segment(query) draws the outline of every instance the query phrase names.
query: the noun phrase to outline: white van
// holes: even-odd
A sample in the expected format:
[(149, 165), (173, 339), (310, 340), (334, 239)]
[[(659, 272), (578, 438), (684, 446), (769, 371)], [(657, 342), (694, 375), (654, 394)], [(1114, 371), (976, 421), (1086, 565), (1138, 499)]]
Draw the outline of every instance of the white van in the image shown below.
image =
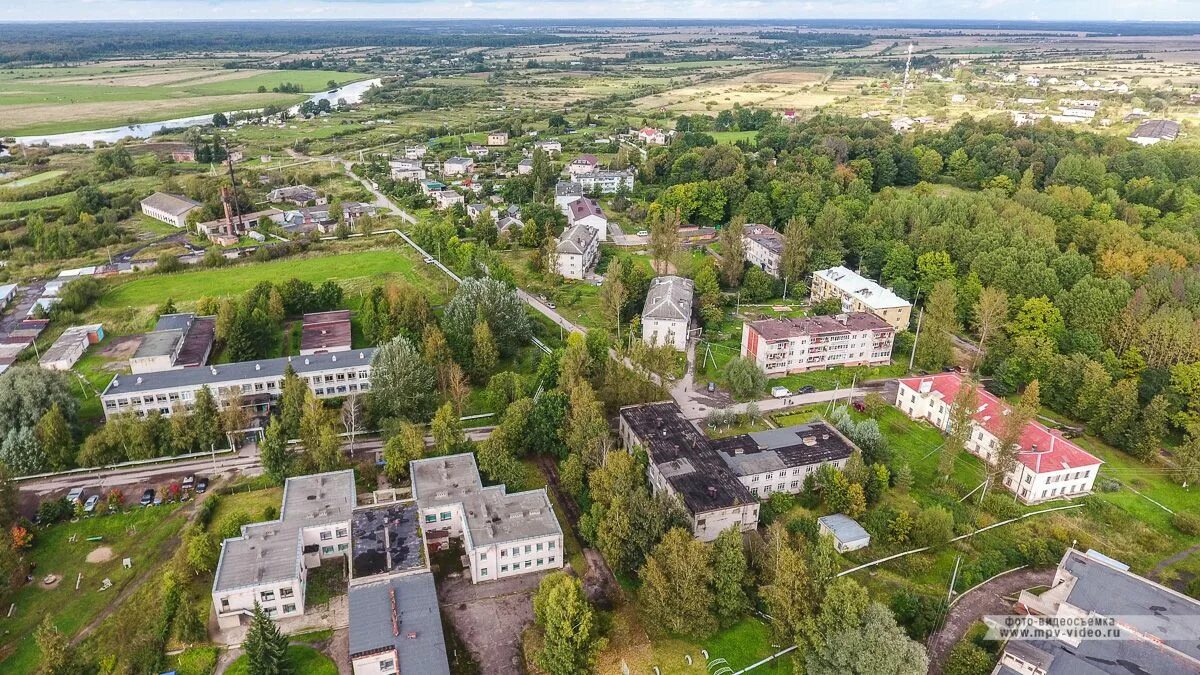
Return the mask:
[(777, 387), (772, 387), (771, 392), (772, 397), (777, 398), (784, 398), (790, 395), (791, 392), (785, 387), (779, 386), (775, 386)]
[(66, 497), (67, 501), (73, 504), (80, 501), (84, 492), (84, 488), (80, 487), (77, 487), (70, 490)]

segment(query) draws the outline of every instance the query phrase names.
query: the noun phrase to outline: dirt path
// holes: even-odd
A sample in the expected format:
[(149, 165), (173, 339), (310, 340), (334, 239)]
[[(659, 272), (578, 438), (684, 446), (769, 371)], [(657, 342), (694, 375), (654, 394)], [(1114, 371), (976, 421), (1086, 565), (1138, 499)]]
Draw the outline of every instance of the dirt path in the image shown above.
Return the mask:
[(930, 661), (929, 674), (940, 675), (942, 666), (950, 651), (964, 636), (971, 625), (986, 615), (1012, 613), (1013, 603), (1009, 598), (1018, 595), (1019, 591), (1038, 586), (1048, 586), (1053, 580), (1055, 568), (1041, 569), (1023, 569), (992, 579), (959, 598), (958, 602), (951, 608), (941, 629), (929, 637), (927, 645)]
[(1154, 566), (1149, 576), (1156, 578), (1167, 568), (1186, 559), (1192, 555), (1200, 553), (1200, 544), (1197, 544), (1162, 560)]

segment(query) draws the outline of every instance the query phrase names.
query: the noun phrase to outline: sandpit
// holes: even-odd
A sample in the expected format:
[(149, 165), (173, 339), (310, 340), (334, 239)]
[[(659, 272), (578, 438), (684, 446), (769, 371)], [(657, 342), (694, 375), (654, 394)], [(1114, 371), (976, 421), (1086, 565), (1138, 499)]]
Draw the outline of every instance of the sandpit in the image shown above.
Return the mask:
[(101, 546), (88, 553), (86, 560), (89, 563), (102, 563), (113, 559), (114, 554), (111, 548), (106, 546)]

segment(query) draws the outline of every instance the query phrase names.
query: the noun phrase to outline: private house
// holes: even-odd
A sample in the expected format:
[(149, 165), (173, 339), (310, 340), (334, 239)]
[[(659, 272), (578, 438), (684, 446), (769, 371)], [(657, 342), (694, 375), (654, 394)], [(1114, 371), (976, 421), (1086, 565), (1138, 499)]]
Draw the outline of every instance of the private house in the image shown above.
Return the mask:
[(216, 316), (199, 317), (193, 313), (179, 313), (160, 316), (153, 331), (144, 335), (134, 354), (129, 360), (130, 371), (135, 375), (146, 373), (202, 366), (206, 363), (215, 340)]
[(404, 158), (411, 160), (419, 160), (425, 157), (428, 151), (427, 146), (409, 146), (404, 149)]
[(566, 214), (569, 228), (580, 224), (596, 231), (599, 242), (607, 241), (607, 231), (608, 221), (598, 203), (592, 199), (586, 197), (572, 201), (568, 205)]
[(844, 514), (839, 513), (818, 517), (819, 534), (831, 536), (836, 550), (841, 553), (864, 548), (870, 544), (870, 534), (857, 522)]
[(588, 173), (581, 174), (574, 177), (574, 181), (580, 185), (586, 193), (615, 194), (623, 188), (627, 190), (632, 190), (635, 182), (634, 172), (630, 169), (622, 171), (598, 170)]
[(1049, 591), (1021, 591), (1014, 613), (1028, 616), (1033, 621), (1054, 619), (1063, 622), (1093, 619), (1097, 628), (1106, 620), (1121, 632), (1117, 635), (1091, 639), (1065, 635), (1060, 638), (1033, 635), (1026, 639), (1010, 639), (1004, 646), (995, 673), (1002, 675), (1074, 675), (1082, 673), (1125, 675), (1132, 673), (1187, 673), (1200, 671), (1200, 646), (1195, 639), (1195, 622), (1200, 613), (1199, 601), (1129, 571), (1128, 566), (1093, 550), (1082, 552), (1072, 548), (1066, 551), (1057, 568)]
[(550, 140), (536, 141), (533, 146), (535, 149), (539, 149), (548, 154), (556, 154), (562, 152), (562, 145), (560, 141), (552, 139)]
[(270, 618), (285, 618), (302, 615), (305, 611), (307, 571), (325, 564), (345, 564), (351, 541), (349, 523), (356, 499), (353, 469), (289, 478), (285, 483), (280, 517), (276, 520), (242, 526), (240, 536), (223, 541), (212, 588), (212, 601), (218, 624), (223, 629), (247, 625), (257, 601)]
[(370, 386), (371, 363), (375, 352), (374, 347), (360, 350), (300, 357), (288, 357), (115, 376), (100, 396), (107, 419), (115, 414), (134, 413), (143, 416), (155, 410), (168, 417), (176, 408), (190, 409), (194, 404), (196, 394), (207, 386), (222, 407), (240, 396), (242, 406), (265, 412), (280, 394), (284, 375), (289, 364), (310, 387), (318, 398), (335, 398), (368, 391)]
[(467, 153), (475, 157), (480, 159), (489, 155), (490, 151), (487, 146), (476, 144), (467, 145)]
[(855, 312), (848, 314), (791, 318), (765, 319), (743, 324), (741, 356), (750, 358), (770, 377), (840, 366), (883, 365), (890, 363), (895, 329), (880, 318), (866, 312)]
[(589, 154), (583, 154), (572, 160), (567, 166), (568, 174), (573, 177), (593, 172), (599, 168), (599, 160), (595, 155)]
[(493, 131), (488, 134), (487, 139), (487, 146), (506, 146), (509, 140), (509, 134), (504, 131)]
[(152, 218), (179, 228), (186, 227), (188, 214), (195, 209), (200, 208), (203, 204), (179, 195), (169, 194), (161, 192), (156, 192), (140, 202), (142, 213)]
[[(1017, 445), (1017, 462), (1004, 478), (1004, 486), (1015, 494), (1023, 503), (1032, 504), (1060, 498), (1084, 496), (1092, 491), (1102, 461), (1037, 421), (1031, 421), (1026, 426)], [(941, 373), (931, 376), (900, 379), (895, 405), (911, 418), (927, 420), (942, 431), (948, 431), (951, 421), (951, 411), (964, 379), (957, 373)], [(979, 386), (976, 393), (977, 406), (972, 416), (972, 431), (965, 448), (986, 462), (993, 463), (998, 453), (999, 438), (1004, 434), (1005, 419), (1011, 412), (1011, 407)]]
[(0, 286), (0, 310), (2, 310), (15, 298), (18, 287), (16, 284), (4, 284)]
[(649, 127), (646, 127), (639, 130), (637, 134), (638, 140), (648, 145), (665, 145), (667, 141), (667, 135), (661, 130)]
[(561, 569), (564, 563), (563, 534), (545, 489), (508, 494), (504, 485), (483, 487), (473, 452), (409, 462), (414, 498), (419, 508), (421, 526), (430, 549), (438, 550), (449, 545), (449, 539), (461, 537), (472, 582), (477, 583), (523, 574)]
[(304, 314), (302, 321), (300, 355), (305, 356), (351, 350), (351, 319), (349, 310), (333, 310), (333, 311)]
[(597, 230), (583, 224), (578, 224), (565, 231), (556, 247), (556, 269), (559, 274), (568, 279), (582, 280), (592, 271), (599, 257), (599, 239)]
[(315, 189), (305, 185), (300, 185), (273, 189), (268, 195), (267, 200), (272, 203), (290, 203), (297, 206), (322, 205), (327, 202)]
[(581, 199), (585, 197), (585, 191), (580, 183), (572, 181), (560, 181), (556, 183), (555, 194), (555, 204), (564, 215), (570, 213), (569, 205), (576, 200)]
[(101, 324), (88, 325), (72, 327), (65, 330), (53, 344), (42, 354), (39, 360), (39, 365), (43, 368), (50, 370), (65, 371), (70, 370), (86, 351), (89, 345), (98, 343), (104, 339), (104, 332)]
[(302, 206), (297, 209), (285, 212), (281, 224), (284, 228), (293, 229), (303, 228), (309, 230), (316, 228), (324, 232), (324, 227), (334, 224), (335, 220), (328, 205)]
[(779, 278), (781, 273), (779, 267), (783, 250), (783, 237), (778, 231), (766, 225), (756, 224), (747, 224), (744, 229), (743, 240), (746, 261), (762, 270), (773, 277)]
[(516, 168), (517, 170), (517, 175), (528, 175), (532, 173), (533, 169), (533, 160), (530, 158), (526, 158), (519, 161)]
[(912, 304), (897, 295), (891, 290), (844, 267), (839, 266), (814, 272), (810, 291), (813, 304), (830, 297), (840, 299), (844, 312), (869, 312), (884, 320), (898, 331), (907, 329), (909, 323)]
[(1174, 141), (1179, 135), (1181, 128), (1177, 121), (1161, 120), (1148, 120), (1142, 121), (1127, 139), (1142, 146), (1147, 146), (1166, 141)]
[(694, 537), (709, 542), (730, 526), (749, 532), (757, 527), (759, 503), (775, 492), (798, 493), (804, 490), (805, 477), (814, 474), (826, 463), (841, 470), (857, 447), (830, 425), (822, 421), (711, 440), (685, 417), (675, 402), (625, 406), (620, 412), (618, 432), (625, 449), (644, 448), (649, 455), (648, 480), (653, 491), (679, 497), (689, 514)]
[(361, 219), (365, 217), (375, 217), (378, 212), (378, 208), (373, 204), (350, 201), (346, 201), (341, 203), (342, 215), (342, 223), (352, 230), (356, 229)]
[(475, 160), (468, 157), (452, 157), (444, 162), (443, 167), (443, 175), (448, 176), (454, 176), (465, 175), (472, 171), (475, 165)]
[(473, 203), (466, 206), (466, 214), (471, 220), (475, 220), (489, 210), (489, 208), (486, 204), (480, 203)]
[(429, 196), (433, 193), (446, 189), (448, 187), (443, 183), (436, 180), (422, 180), (420, 182), (422, 195)]
[(419, 181), (426, 180), (427, 176), (427, 172), (419, 161), (405, 159), (401, 160), (398, 159), (389, 161), (390, 175), (393, 180), (402, 181)]
[(427, 195), (435, 201), (435, 207), (439, 210), (445, 210), (465, 202), (464, 197), (459, 193), (453, 190), (441, 190), (432, 192)]
[(782, 121), (790, 123), (795, 122), (797, 118), (796, 111), (790, 108), (783, 111), (782, 116)]
[(694, 282), (690, 279), (674, 276), (662, 276), (652, 280), (641, 317), (642, 321), (642, 340), (652, 346), (672, 346), (677, 352), (686, 350), (692, 315), (694, 288)]

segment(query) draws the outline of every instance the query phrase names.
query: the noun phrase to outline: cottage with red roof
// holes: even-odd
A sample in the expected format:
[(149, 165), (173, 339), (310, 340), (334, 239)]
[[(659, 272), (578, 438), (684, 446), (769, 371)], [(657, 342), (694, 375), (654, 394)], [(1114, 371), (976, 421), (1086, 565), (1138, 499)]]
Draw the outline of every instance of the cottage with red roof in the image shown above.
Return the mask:
[(639, 140), (649, 145), (666, 145), (666, 134), (661, 130), (650, 127), (646, 127), (639, 130), (638, 135)]
[[(1018, 463), (1005, 477), (1003, 484), (1027, 505), (1059, 498), (1082, 496), (1091, 492), (1102, 461), (1039, 422), (1032, 421), (1027, 426), (1019, 441)], [(963, 383), (962, 376), (956, 373), (944, 373), (930, 376), (900, 379), (896, 405), (911, 418), (927, 420), (943, 431), (948, 430), (951, 409)], [(1011, 406), (979, 387), (972, 433), (966, 445), (967, 450), (990, 463), (997, 452), (998, 438), (1002, 432), (1004, 417), (1011, 413)]]

